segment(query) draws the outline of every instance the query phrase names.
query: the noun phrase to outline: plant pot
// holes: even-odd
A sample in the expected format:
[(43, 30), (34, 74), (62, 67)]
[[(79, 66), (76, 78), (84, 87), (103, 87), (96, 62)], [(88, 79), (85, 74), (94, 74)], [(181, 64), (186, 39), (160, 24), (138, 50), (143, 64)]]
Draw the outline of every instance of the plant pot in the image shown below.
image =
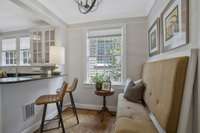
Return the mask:
[(96, 90), (98, 91), (102, 90), (102, 83), (96, 83)]

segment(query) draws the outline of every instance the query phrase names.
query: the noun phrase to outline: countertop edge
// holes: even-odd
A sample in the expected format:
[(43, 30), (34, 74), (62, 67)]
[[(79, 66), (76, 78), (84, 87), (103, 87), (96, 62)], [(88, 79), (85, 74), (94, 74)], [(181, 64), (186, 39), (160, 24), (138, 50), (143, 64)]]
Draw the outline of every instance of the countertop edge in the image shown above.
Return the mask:
[[(66, 74), (62, 74), (60, 75), (56, 75), (46, 76), (46, 77), (43, 75), (37, 75), (42, 77), (33, 78), (35, 77), (33, 75), (32, 79), (30, 76), (26, 76), (28, 77), (26, 78), (30, 77), (30, 79), (23, 80), (13, 81), (1, 81), (1, 78), (0, 81), (0, 85), (9, 84), (13, 84), (22, 83), (34, 81), (40, 80), (51, 79), (56, 78), (69, 76)], [(18, 77), (21, 78), (25, 78), (27, 77)]]

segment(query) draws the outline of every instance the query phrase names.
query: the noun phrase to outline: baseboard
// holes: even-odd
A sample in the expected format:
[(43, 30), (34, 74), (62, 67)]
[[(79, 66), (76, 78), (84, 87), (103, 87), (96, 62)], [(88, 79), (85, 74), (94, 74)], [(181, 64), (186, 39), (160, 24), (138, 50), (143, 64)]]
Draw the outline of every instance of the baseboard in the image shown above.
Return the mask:
[[(76, 103), (76, 108), (84, 109), (95, 110), (100, 110), (102, 107), (102, 105), (98, 105), (86, 104), (80, 104)], [(35, 123), (29, 127), (23, 130), (21, 133), (32, 133), (37, 130), (40, 126), (40, 122), (42, 121), (39, 121)], [(53, 112), (46, 116), (48, 117), (45, 118), (49, 119), (52, 119), (53, 118), (57, 115), (57, 111), (55, 111)], [(116, 112), (117, 107), (115, 106), (107, 106), (110, 111)], [(63, 106), (69, 106), (70, 104), (71, 103), (67, 103)]]
[[(76, 104), (76, 107), (82, 109), (96, 110), (100, 110), (102, 107), (102, 105), (98, 105), (86, 104)], [(116, 112), (117, 107), (115, 106), (107, 106), (110, 111)]]
[[(35, 123), (29, 127), (23, 130), (21, 133), (32, 133), (38, 129), (39, 129), (41, 122), (42, 121), (39, 121)], [(55, 111), (53, 112), (46, 116), (48, 117), (45, 118), (49, 119), (52, 119), (53, 118), (57, 115), (57, 111)]]

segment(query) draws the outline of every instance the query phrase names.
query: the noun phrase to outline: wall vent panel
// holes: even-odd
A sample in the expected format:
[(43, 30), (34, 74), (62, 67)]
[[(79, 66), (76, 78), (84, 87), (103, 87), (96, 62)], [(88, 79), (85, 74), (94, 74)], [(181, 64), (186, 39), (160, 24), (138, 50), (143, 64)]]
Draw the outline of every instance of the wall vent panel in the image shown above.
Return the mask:
[(28, 104), (24, 106), (23, 107), (23, 118), (25, 122), (27, 120), (34, 116), (35, 112), (35, 108), (34, 103), (30, 103), (32, 104)]

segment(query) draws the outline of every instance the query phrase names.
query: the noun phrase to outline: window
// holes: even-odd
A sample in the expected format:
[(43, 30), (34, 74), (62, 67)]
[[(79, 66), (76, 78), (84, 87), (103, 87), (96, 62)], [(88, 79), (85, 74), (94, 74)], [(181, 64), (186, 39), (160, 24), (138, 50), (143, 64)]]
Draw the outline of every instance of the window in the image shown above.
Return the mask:
[(20, 40), (20, 63), (21, 65), (25, 65), (30, 63), (30, 37), (21, 37)]
[(2, 40), (2, 65), (16, 65), (16, 38), (11, 38), (13, 39), (6, 39)]
[(92, 77), (96, 75), (96, 73), (102, 74), (106, 76), (110, 76), (112, 83), (122, 83), (123, 77), (123, 50), (123, 30), (120, 26), (119, 28), (115, 28), (102, 30), (93, 30), (88, 32), (87, 43), (87, 81), (90, 82), (92, 78)]
[(55, 29), (50, 27), (48, 28), (40, 29), (32, 31), (29, 33), (9, 35), (10, 36), (4, 36), (0, 43), (1, 45), (0, 53), (1, 55), (1, 61), (0, 65), (28, 65), (30, 64), (41, 65), (45, 63), (49, 64), (49, 47), (55, 45)]

